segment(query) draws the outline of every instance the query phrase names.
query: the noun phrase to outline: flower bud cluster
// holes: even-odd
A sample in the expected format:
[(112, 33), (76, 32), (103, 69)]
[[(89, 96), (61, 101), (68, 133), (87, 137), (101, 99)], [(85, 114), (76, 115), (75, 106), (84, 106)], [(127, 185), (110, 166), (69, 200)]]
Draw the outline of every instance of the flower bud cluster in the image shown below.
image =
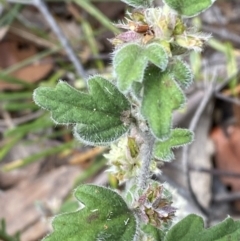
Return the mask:
[[(141, 165), (141, 160), (139, 150), (139, 145), (133, 137), (122, 137), (118, 142), (111, 145), (111, 149), (108, 154), (103, 155), (108, 161), (109, 169), (107, 169), (107, 172), (109, 172), (117, 178), (120, 184), (130, 179), (138, 177), (140, 170), (142, 163)], [(158, 173), (157, 165), (155, 161), (152, 161), (151, 165), (150, 170), (155, 173)]]
[(175, 12), (167, 6), (162, 7), (164, 8), (159, 8), (135, 9), (132, 13), (128, 13), (128, 18), (126, 18), (126, 21), (115, 25), (118, 27), (126, 30), (125, 32), (121, 33), (114, 38), (110, 40), (114, 46), (118, 46), (123, 44), (132, 42), (146, 44), (155, 41), (162, 43), (166, 49), (170, 56), (180, 53), (174, 49), (182, 48), (180, 54), (184, 53), (189, 50), (201, 51), (203, 47), (205, 42), (210, 38), (210, 35), (200, 33), (196, 31), (192, 28), (188, 28), (181, 17)]
[(136, 204), (136, 208), (138, 211), (139, 215), (144, 222), (152, 225), (158, 228), (163, 228), (170, 224), (172, 220), (175, 215), (176, 210), (177, 209), (172, 206), (171, 207), (172, 201), (172, 197), (170, 193), (165, 189), (163, 185), (157, 182), (151, 182), (148, 187), (145, 191), (139, 198)]

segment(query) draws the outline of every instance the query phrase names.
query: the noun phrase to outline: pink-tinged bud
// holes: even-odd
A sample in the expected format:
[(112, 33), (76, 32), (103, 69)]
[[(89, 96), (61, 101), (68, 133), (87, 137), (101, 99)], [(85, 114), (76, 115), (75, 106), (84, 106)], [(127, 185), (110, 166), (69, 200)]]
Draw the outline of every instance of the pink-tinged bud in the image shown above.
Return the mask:
[[(139, 42), (141, 40), (142, 36), (142, 35), (136, 32), (132, 31), (126, 31), (128, 32), (124, 32), (118, 35), (113, 39), (110, 40), (111, 43), (116, 46), (123, 43), (135, 42)], [(115, 43), (117, 44), (114, 44)]]
[(172, 207), (171, 205), (172, 203), (171, 198), (162, 185), (156, 182), (152, 182), (148, 187), (144, 193), (140, 196), (137, 203), (138, 203), (137, 207), (139, 214), (139, 215), (143, 222), (149, 223), (159, 228), (171, 222), (174, 216), (175, 216), (176, 208)]

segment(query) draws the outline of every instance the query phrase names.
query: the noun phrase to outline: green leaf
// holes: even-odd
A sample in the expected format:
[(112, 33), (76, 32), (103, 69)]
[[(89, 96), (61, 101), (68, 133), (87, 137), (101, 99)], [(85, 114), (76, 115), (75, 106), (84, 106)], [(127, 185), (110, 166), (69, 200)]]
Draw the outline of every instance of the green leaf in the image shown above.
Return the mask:
[(145, 53), (148, 58), (148, 60), (154, 64), (162, 70), (164, 71), (166, 69), (168, 62), (168, 57), (167, 53), (162, 45), (158, 43), (153, 43), (148, 45), (147, 46), (145, 52)]
[(151, 7), (151, 5), (153, 1), (154, 0), (121, 0), (124, 2), (129, 5), (137, 8), (144, 7)]
[(186, 217), (171, 228), (165, 237), (164, 241), (207, 241), (240, 241), (240, 221), (235, 221), (231, 218), (227, 218), (222, 222), (214, 226), (207, 229), (204, 229), (203, 219), (195, 214), (191, 214)]
[(196, 0), (164, 0), (165, 3), (171, 8), (178, 12), (181, 15), (188, 17), (196, 16), (197, 15), (209, 8), (215, 1), (216, 0), (200, 0), (202, 1)]
[(154, 66), (150, 66), (147, 70), (145, 74), (144, 83), (144, 89), (142, 105), (141, 111), (143, 115), (147, 120), (149, 124), (150, 128), (155, 136), (156, 137), (161, 140), (165, 140), (170, 137), (171, 132), (171, 128), (172, 112), (177, 109), (181, 107), (185, 102), (185, 97), (183, 93), (180, 88), (175, 81), (168, 72), (163, 72), (158, 68)]
[(142, 97), (142, 93), (143, 87), (142, 83), (137, 82), (133, 82), (131, 90), (133, 95), (133, 97), (135, 97), (137, 101), (141, 101)]
[(115, 55), (113, 59), (113, 66), (117, 76), (118, 84), (119, 88), (121, 91), (125, 91), (129, 89), (134, 81), (138, 82), (142, 82), (144, 74), (145, 69), (147, 65), (147, 58), (145, 55), (144, 49), (138, 44), (128, 44), (116, 51)]
[(163, 241), (164, 239), (164, 232), (161, 230), (149, 224), (145, 225), (144, 224), (141, 228), (142, 231), (152, 238), (151, 240), (154, 241)]
[[(202, 231), (204, 227), (204, 223), (202, 218), (194, 214), (191, 214), (189, 215), (180, 221), (171, 228), (165, 237), (164, 241), (197, 241), (196, 237), (198, 236), (196, 235)], [(207, 240), (205, 241), (209, 241), (211, 240)]]
[(110, 82), (99, 76), (95, 76), (88, 80), (89, 94), (78, 91), (66, 83), (67, 82), (60, 81), (55, 88), (43, 87), (37, 88), (34, 92), (34, 101), (43, 108), (51, 111), (52, 119), (59, 124), (71, 124), (75, 125), (74, 130), (75, 136), (79, 138), (82, 141), (91, 144), (106, 144), (119, 138), (128, 131), (130, 123), (129, 119), (130, 111), (130, 104), (124, 95), (112, 84)]
[(170, 71), (173, 75), (175, 80), (179, 83), (180, 86), (184, 89), (190, 86), (193, 80), (193, 75), (189, 66), (184, 62), (180, 60), (175, 60), (170, 69)]
[(235, 221), (231, 218), (229, 217), (222, 222), (208, 229), (203, 230), (198, 236), (198, 237), (197, 241), (206, 241), (204, 240), (213, 241), (239, 241), (240, 239), (240, 221)]
[(165, 141), (156, 141), (155, 145), (154, 146), (154, 156), (158, 159), (162, 160), (163, 161), (169, 161), (173, 159), (174, 159), (174, 155), (172, 151), (170, 150), (173, 148), (180, 147), (187, 144), (191, 143), (193, 139), (193, 134), (190, 130), (186, 129), (183, 129), (177, 128), (173, 130), (172, 131), (170, 137)]
[(128, 131), (129, 127), (124, 125), (124, 122), (121, 123), (120, 121), (115, 118), (110, 118), (110, 117), (107, 119), (103, 119), (95, 124), (77, 124), (74, 128), (74, 136), (81, 142), (83, 142), (89, 145), (107, 145), (112, 142), (116, 140)]
[(92, 240), (117, 241), (133, 241), (136, 234), (136, 220), (132, 210), (131, 212), (122, 198), (122, 197), (112, 190), (106, 188), (93, 185), (80, 185), (75, 192), (76, 198), (85, 206), (77, 211), (56, 216), (53, 221), (53, 233), (43, 239), (43, 241), (88, 241)]
[(76, 200), (68, 200), (64, 202), (61, 206), (59, 212), (58, 210), (58, 214), (69, 212), (72, 212), (78, 209), (79, 205), (78, 201)]

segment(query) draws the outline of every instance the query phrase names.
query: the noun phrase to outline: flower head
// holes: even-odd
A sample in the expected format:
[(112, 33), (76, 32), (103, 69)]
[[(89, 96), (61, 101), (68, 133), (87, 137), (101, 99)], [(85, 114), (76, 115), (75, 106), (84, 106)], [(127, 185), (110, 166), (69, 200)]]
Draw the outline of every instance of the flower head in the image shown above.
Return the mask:
[(165, 227), (165, 226), (170, 224), (172, 220), (175, 215), (176, 210), (177, 209), (172, 206), (171, 207), (172, 202), (172, 198), (170, 193), (165, 189), (163, 185), (156, 182), (151, 182), (148, 187), (145, 191), (139, 198), (137, 204), (136, 202), (136, 207), (139, 211), (140, 216), (145, 222), (155, 226), (159, 228)]
[[(141, 165), (141, 158), (139, 150), (139, 145), (134, 137), (124, 137), (119, 140), (117, 144), (113, 144), (111, 145), (111, 149), (108, 154), (103, 155), (108, 161), (109, 169), (107, 169), (107, 172), (111, 172), (119, 181), (121, 183), (122, 183), (129, 179), (138, 177), (142, 163)], [(150, 168), (152, 172), (157, 173), (159, 172), (156, 162), (153, 160), (151, 165)]]
[[(161, 43), (165, 42), (164, 43), (163, 47), (168, 47), (166, 49), (170, 56), (184, 53), (189, 50), (201, 51), (205, 43), (210, 37), (210, 35), (199, 33), (192, 29), (188, 27), (184, 22), (181, 16), (179, 16), (176, 12), (172, 10), (166, 5), (162, 8), (155, 8), (139, 9), (135, 10), (131, 13), (128, 13), (128, 18), (125, 19), (125, 21), (114, 25), (127, 31), (121, 33), (114, 38), (110, 40), (113, 45), (117, 46), (128, 43), (140, 43), (144, 45), (156, 41)], [(169, 53), (169, 49), (168, 44), (174, 49), (172, 53)], [(174, 50), (181, 48), (180, 52)]]

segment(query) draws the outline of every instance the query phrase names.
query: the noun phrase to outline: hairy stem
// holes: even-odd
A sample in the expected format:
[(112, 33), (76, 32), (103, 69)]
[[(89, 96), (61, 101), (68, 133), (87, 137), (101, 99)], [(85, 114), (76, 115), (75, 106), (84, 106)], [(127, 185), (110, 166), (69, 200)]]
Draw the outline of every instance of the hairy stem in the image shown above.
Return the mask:
[(146, 5), (145, 3), (145, 5), (149, 7), (152, 7), (152, 1), (150, 0), (145, 0)]
[(147, 186), (148, 181), (150, 177), (150, 167), (152, 159), (152, 155), (154, 142), (154, 138), (150, 132), (144, 132), (140, 131), (143, 141), (143, 143), (141, 146), (140, 152), (142, 164), (139, 177), (138, 184), (139, 188), (142, 190), (144, 190)]

